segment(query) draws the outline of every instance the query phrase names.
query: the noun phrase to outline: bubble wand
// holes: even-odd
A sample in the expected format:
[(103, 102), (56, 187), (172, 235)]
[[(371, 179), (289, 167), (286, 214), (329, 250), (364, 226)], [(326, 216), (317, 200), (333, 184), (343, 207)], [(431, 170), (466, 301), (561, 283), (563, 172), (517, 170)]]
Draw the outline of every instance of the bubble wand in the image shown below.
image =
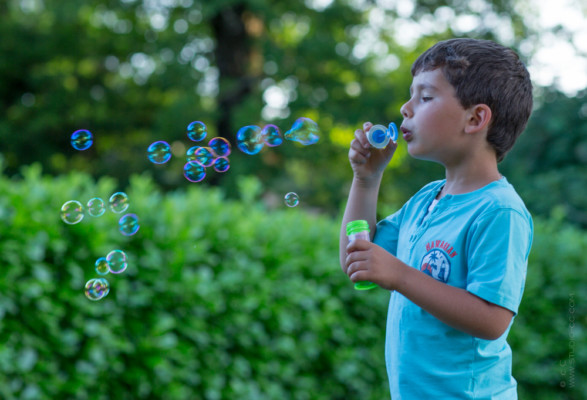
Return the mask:
[(396, 143), (398, 136), (398, 131), (397, 126), (392, 121), (386, 129), (384, 125), (374, 125), (367, 133), (367, 138), (369, 142), (373, 147), (381, 149), (386, 147), (390, 140)]

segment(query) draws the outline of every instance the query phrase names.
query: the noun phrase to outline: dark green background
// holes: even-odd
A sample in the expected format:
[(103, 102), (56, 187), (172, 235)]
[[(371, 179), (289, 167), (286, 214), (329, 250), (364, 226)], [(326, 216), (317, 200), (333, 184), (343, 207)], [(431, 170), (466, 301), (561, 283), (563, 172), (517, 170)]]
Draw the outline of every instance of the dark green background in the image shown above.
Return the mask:
[[(317, 3), (262, 0), (175, 1), (9, 0), (0, 2), (0, 267), (0, 398), (13, 399), (85, 398), (262, 399), (380, 399), (389, 396), (382, 353), (387, 296), (384, 292), (356, 293), (338, 267), (337, 253), (338, 226), (351, 177), (347, 154), (353, 131), (365, 121), (401, 123), (399, 108), (408, 96), (411, 62), (425, 49), (440, 39), (463, 36), (500, 40), (490, 23), (493, 13), (511, 23), (513, 36), (507, 45), (517, 49), (547, 33), (565, 37), (564, 25), (547, 32), (531, 30), (520, 10), (524, 2), (417, 1), (409, 17), (378, 1), (353, 2), (336, 0), (323, 10), (310, 7)], [(584, 274), (587, 218), (587, 108), (584, 90), (570, 97), (552, 88), (535, 87), (535, 111), (527, 129), (500, 168), (524, 198), (536, 221), (536, 236), (529, 267), (526, 293), (510, 336), (521, 399), (577, 399), (587, 397), (585, 345), (587, 282)], [(203, 183), (191, 184), (183, 178), (181, 153), (161, 167), (147, 162), (146, 147), (157, 139), (187, 148), (186, 125), (195, 119), (206, 122), (210, 136), (224, 136), (232, 142), (231, 169), (225, 174), (210, 173)], [(384, 176), (378, 211), (381, 217), (392, 212), (426, 182), (444, 177), (440, 166), (410, 159), (401, 141), (398, 155)], [(302, 115), (316, 120), (322, 131), (319, 143), (305, 147), (289, 142), (248, 157), (234, 147), (235, 133), (244, 125), (275, 123), (285, 132)], [(125, 189), (142, 224), (138, 234), (126, 239), (116, 229), (116, 216), (110, 212), (98, 219), (89, 217), (72, 227), (61, 223), (57, 212), (65, 200), (104, 197)], [(404, 47), (389, 30), (381, 29), (374, 34), (385, 46), (357, 57), (369, 44), (366, 28), (385, 17), (384, 29), (407, 18), (420, 23), (437, 18), (448, 6), (457, 16), (476, 15), (480, 22), (473, 30), (460, 33), (452, 22)], [(95, 276), (93, 263), (115, 247), (126, 250), (131, 261), (127, 273), (109, 277), (112, 292), (102, 301), (92, 303), (82, 295), (84, 283)], [(276, 119), (264, 118), (266, 89), (274, 85), (290, 91), (286, 112)], [(68, 142), (72, 131), (83, 128), (92, 131), (96, 142), (88, 151), (76, 152)], [(283, 196), (292, 190), (300, 194), (301, 204), (292, 210), (283, 205)], [(522, 52), (524, 60), (531, 63), (532, 53)]]

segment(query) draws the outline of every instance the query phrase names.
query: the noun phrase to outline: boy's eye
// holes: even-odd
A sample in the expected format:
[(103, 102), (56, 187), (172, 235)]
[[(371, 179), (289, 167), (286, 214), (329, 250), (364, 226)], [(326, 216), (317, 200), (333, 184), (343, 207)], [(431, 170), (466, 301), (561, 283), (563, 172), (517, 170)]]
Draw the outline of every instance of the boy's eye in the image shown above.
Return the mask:
[(422, 101), (426, 102), (432, 100), (432, 97), (423, 96), (421, 99), (422, 99)]

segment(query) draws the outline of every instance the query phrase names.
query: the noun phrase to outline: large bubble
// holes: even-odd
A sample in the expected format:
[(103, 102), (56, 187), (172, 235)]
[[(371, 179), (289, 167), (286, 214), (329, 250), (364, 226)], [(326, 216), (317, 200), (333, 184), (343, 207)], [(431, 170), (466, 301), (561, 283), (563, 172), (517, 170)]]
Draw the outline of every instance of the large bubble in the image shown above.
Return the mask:
[(260, 152), (264, 145), (263, 139), (261, 133), (261, 129), (259, 126), (249, 125), (250, 126), (245, 126), (239, 129), (236, 140), (237, 142), (237, 147), (243, 152), (250, 155), (256, 154)]
[(308, 118), (302, 117), (296, 120), (291, 129), (287, 131), (284, 135), (285, 139), (292, 141), (296, 141), (304, 145), (310, 145), (316, 143), (319, 139), (320, 131), (317, 124), (312, 120)]

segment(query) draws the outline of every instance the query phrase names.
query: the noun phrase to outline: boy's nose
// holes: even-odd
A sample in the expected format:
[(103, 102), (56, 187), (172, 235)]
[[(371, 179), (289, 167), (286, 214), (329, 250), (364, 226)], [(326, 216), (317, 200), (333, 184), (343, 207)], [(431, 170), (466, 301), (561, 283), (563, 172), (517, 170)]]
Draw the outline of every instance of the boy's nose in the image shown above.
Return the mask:
[(403, 104), (400, 109), (400, 112), (404, 118), (408, 118), (412, 115), (408, 105), (409, 102), (407, 102)]

